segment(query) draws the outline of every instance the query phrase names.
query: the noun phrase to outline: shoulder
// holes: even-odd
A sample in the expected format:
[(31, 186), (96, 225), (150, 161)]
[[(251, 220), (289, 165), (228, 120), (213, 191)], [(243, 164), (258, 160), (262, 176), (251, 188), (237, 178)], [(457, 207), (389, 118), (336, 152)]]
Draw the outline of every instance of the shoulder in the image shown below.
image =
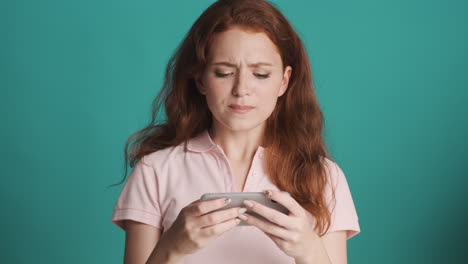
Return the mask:
[(343, 171), (339, 165), (334, 161), (325, 157), (324, 161), (325, 169), (327, 177), (327, 185), (325, 190), (325, 194), (329, 203), (337, 202), (334, 200), (346, 201), (351, 200), (351, 191), (349, 186), (348, 181)]
[(157, 168), (165, 164), (168, 164), (178, 159), (184, 155), (184, 149), (183, 144), (178, 144), (180, 145), (169, 147), (155, 151), (142, 157), (141, 161), (143, 164)]
[(340, 167), (336, 162), (328, 158), (324, 157), (322, 161), (323, 167), (324, 165), (325, 172), (327, 176), (327, 179), (335, 185), (338, 178), (342, 172), (342, 171)]
[(167, 165), (179, 165), (183, 164), (187, 165), (192, 162), (196, 159), (198, 159), (194, 157), (202, 158), (206, 155), (203, 155), (207, 153), (216, 145), (212, 141), (207, 131), (206, 130), (189, 139), (186, 145), (184, 141), (180, 143), (180, 144), (162, 149), (156, 151), (146, 155), (142, 158), (142, 162), (147, 165), (155, 167), (159, 167)]
[(336, 162), (330, 159), (325, 157), (324, 159), (323, 157), (323, 162), (329, 183), (335, 187), (339, 184), (344, 182), (347, 185), (346, 178), (342, 169)]
[(346, 230), (347, 232), (347, 240), (360, 232), (360, 227), (358, 221), (357, 211), (347, 178), (340, 166), (336, 162), (329, 159), (325, 159), (325, 165), (328, 176), (329, 184), (325, 190), (326, 199), (329, 210), (331, 213), (332, 220), (330, 228), (327, 232), (328, 233), (335, 231)]

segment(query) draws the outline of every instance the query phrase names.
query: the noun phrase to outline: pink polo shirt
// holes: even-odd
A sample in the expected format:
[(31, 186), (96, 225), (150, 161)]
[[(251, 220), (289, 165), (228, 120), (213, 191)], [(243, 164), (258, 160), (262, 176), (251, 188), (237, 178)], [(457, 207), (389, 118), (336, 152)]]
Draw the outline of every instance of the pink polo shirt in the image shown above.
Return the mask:
[[(234, 192), (232, 177), (228, 160), (221, 147), (213, 142), (206, 129), (204, 132), (193, 138), (187, 144), (188, 151), (184, 152), (183, 144), (154, 152), (143, 157), (135, 166), (121, 192), (115, 207), (111, 221), (118, 226), (123, 229), (122, 220), (129, 219), (151, 225), (164, 231), (172, 225), (182, 208), (201, 197), (203, 193), (226, 192)], [(273, 241), (260, 230), (253, 226), (236, 226), (210, 242), (203, 248), (185, 258), (184, 264), (217, 263), (268, 263), (275, 264), (294, 263), (294, 259), (288, 256), (275, 245)], [(346, 178), (339, 166), (331, 160), (326, 159), (333, 185), (335, 186), (336, 204), (329, 204), (333, 209), (331, 226), (328, 232), (346, 230), (348, 239), (354, 236), (360, 232), (357, 214)], [(279, 190), (269, 179), (264, 169), (263, 162), (264, 147), (259, 146), (254, 156), (250, 170), (247, 177), (243, 192), (260, 192), (266, 189)], [(327, 193), (330, 202), (330, 189)]]

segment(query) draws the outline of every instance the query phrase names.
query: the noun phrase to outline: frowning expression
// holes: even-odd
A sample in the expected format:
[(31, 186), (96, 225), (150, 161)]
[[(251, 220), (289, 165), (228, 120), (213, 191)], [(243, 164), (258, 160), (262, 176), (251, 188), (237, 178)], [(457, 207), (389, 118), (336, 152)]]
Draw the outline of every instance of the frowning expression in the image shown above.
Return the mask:
[(279, 96), (283, 95), (287, 89), (292, 69), (289, 65), (283, 69), (282, 60), (276, 46), (265, 33), (248, 31), (238, 27), (232, 27), (226, 31), (216, 34), (213, 39), (208, 52), (207, 65), (201, 79), (196, 83), (200, 92), (205, 95), (208, 106), (214, 117), (213, 121), (231, 130), (248, 130), (264, 124), (265, 120), (270, 116), (274, 109)]

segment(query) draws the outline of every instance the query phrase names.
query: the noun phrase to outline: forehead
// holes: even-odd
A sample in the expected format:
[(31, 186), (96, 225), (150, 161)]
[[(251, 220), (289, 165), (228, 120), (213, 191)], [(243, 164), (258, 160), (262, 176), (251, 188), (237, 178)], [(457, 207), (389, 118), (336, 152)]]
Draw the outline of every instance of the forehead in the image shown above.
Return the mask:
[(266, 33), (249, 31), (238, 27), (234, 27), (214, 35), (208, 51), (208, 61), (211, 62), (220, 60), (232, 62), (237, 63), (235, 62), (245, 61), (248, 63), (254, 63), (259, 61), (266, 62), (276, 65), (281, 63), (281, 57), (277, 47), (271, 40)]

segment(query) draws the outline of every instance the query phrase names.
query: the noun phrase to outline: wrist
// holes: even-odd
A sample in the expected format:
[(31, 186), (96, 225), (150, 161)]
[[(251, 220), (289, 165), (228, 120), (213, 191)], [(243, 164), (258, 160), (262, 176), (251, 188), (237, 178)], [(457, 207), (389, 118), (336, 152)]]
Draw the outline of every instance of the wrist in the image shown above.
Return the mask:
[(169, 251), (167, 257), (166, 256), (167, 262), (164, 263), (173, 264), (178, 264), (182, 263), (183, 258), (184, 260), (184, 255), (177, 254), (171, 251)]
[(322, 255), (318, 255), (313, 257), (306, 257), (298, 258), (294, 258), (295, 262), (295, 264), (313, 264), (317, 263), (324, 264), (331, 264), (330, 260), (327, 254), (323, 255), (322, 253)]
[(314, 263), (312, 259), (300, 258), (295, 258), (295, 264), (309, 264)]
[(177, 264), (182, 263), (182, 261), (184, 257), (185, 256), (174, 251), (172, 247), (167, 247), (162, 243), (158, 243), (154, 249), (150, 257), (146, 263), (147, 264), (165, 263), (168, 264)]
[(308, 255), (303, 256), (294, 258), (295, 260), (295, 264), (311, 264), (316, 263), (327, 264), (331, 264), (331, 261), (328, 255), (328, 253), (320, 237), (319, 239), (314, 247), (310, 250)]

